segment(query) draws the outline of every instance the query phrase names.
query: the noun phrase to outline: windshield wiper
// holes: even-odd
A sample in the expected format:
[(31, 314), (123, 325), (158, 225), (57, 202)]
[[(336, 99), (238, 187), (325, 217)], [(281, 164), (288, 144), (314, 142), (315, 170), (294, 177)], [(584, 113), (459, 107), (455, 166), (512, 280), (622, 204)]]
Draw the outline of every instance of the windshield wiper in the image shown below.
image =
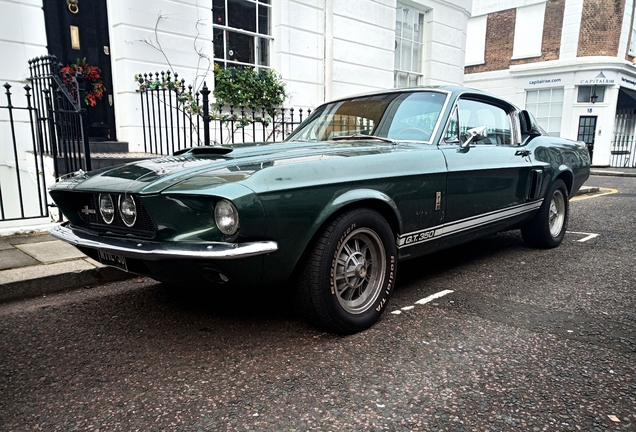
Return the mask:
[(341, 140), (348, 140), (369, 139), (373, 139), (391, 143), (395, 144), (394, 140), (389, 138), (372, 135), (368, 135), (357, 133), (356, 134), (345, 136), (341, 136), (333, 137), (330, 139), (334, 141)]

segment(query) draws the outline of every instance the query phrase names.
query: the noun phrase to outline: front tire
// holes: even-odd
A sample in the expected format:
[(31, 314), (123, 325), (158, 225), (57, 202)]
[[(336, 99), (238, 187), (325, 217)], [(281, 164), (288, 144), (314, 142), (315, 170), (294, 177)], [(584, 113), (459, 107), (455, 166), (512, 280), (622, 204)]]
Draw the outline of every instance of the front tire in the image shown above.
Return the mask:
[(362, 208), (350, 210), (335, 218), (319, 235), (314, 243), (301, 272), (301, 279), (298, 291), (298, 302), (304, 316), (310, 323), (328, 331), (344, 334), (352, 334), (370, 327), (378, 320), (386, 307), (395, 283), (397, 265), (395, 241), (393, 233), (389, 225), (381, 215), (370, 209)]
[(569, 215), (569, 199), (566, 185), (562, 180), (558, 179), (551, 186), (542, 205), (532, 221), (521, 230), (522, 236), (525, 242), (530, 246), (540, 248), (554, 248), (560, 245), (564, 237), (567, 227)]

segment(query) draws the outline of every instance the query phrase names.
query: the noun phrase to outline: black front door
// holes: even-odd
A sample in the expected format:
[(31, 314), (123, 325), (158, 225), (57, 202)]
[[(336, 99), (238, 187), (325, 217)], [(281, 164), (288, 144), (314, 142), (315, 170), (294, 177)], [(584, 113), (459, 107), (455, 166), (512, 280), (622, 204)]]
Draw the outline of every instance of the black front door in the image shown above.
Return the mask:
[(597, 116), (581, 116), (579, 120), (578, 135), (577, 140), (585, 142), (587, 146), (591, 159), (592, 158), (594, 146), (595, 134), (597, 120)]
[(47, 39), (47, 46), (49, 53), (55, 55), (63, 65), (72, 63), (79, 59), (85, 59), (88, 64), (99, 67), (102, 71), (101, 78), (106, 89), (102, 98), (96, 101), (96, 106), (88, 106), (88, 112), (90, 124), (89, 137), (94, 140), (116, 140), (115, 120), (112, 95), (113, 91), (110, 57), (109, 30), (107, 17), (106, 0), (57, 0), (57, 1), (43, 1)]

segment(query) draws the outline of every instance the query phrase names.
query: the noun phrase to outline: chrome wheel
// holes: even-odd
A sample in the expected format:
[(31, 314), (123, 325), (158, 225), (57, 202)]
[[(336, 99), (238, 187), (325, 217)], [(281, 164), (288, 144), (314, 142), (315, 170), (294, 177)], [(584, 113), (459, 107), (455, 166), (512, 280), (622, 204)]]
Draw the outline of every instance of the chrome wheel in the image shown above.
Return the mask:
[(395, 285), (398, 264), (394, 233), (386, 219), (375, 210), (367, 208), (351, 208), (334, 217), (316, 237), (299, 273), (299, 282), (296, 294), (296, 303), (304, 317), (311, 323), (325, 330), (343, 334), (350, 334), (369, 328), (378, 320), (387, 307)]
[(556, 190), (552, 196), (550, 205), (549, 210), (549, 226), (550, 234), (554, 237), (559, 236), (562, 230), (564, 224), (565, 218), (565, 198), (561, 190)]
[(352, 314), (360, 314), (369, 309), (376, 301), (382, 289), (385, 277), (386, 260), (385, 249), (379, 236), (373, 231), (367, 228), (361, 228), (353, 231), (343, 240), (335, 255), (336, 263), (332, 278), (332, 287), (342, 308)]

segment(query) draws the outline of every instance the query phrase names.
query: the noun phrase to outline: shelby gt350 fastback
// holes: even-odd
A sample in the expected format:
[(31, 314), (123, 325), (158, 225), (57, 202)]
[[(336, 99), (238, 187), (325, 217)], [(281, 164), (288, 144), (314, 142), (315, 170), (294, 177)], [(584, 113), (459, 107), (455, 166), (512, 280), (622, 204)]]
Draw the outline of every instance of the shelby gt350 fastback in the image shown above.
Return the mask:
[(584, 144), (546, 135), (529, 113), (481, 91), (455, 87), (436, 87), (394, 90), (333, 101), (317, 108), (285, 142), (195, 147), (164, 157), (71, 176), (53, 186), (50, 193), (68, 221), (50, 232), (101, 262), (172, 284), (204, 287), (208, 289), (276, 285), (294, 276), (297, 302), (304, 316), (318, 326), (338, 333), (354, 333), (374, 324), (386, 308), (395, 285), (398, 263), (500, 231), (520, 228), (524, 241), (532, 247), (551, 248), (562, 243), (568, 220), (568, 197), (577, 191), (589, 175), (590, 158)]

